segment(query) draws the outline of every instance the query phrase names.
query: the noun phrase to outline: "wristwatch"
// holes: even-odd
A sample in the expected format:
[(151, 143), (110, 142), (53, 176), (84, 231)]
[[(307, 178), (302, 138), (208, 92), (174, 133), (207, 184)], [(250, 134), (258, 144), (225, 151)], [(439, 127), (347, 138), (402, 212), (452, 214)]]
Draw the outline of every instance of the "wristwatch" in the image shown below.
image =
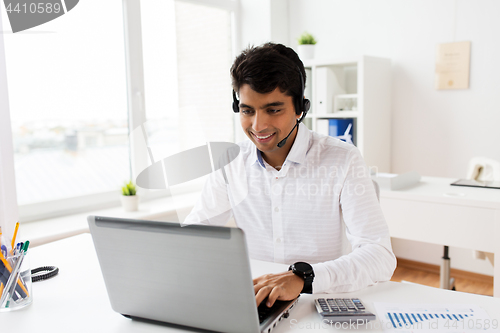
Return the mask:
[(312, 294), (312, 285), (314, 278), (315, 275), (312, 267), (310, 264), (303, 262), (296, 262), (289, 267), (289, 271), (291, 271), (298, 276), (304, 279), (304, 286), (301, 292), (301, 293), (305, 293)]

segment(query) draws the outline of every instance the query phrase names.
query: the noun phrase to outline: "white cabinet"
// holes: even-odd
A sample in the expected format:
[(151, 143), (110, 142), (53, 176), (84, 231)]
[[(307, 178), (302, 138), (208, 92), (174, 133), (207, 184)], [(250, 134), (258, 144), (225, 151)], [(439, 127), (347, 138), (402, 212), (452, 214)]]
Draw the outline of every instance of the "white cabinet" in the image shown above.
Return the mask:
[(375, 167), (381, 172), (390, 172), (391, 130), (391, 63), (389, 59), (365, 56), (354, 59), (338, 60), (305, 60), (304, 65), (306, 69), (307, 79), (305, 94), (311, 101), (311, 108), (304, 122), (309, 128), (324, 134), (328, 134), (329, 119), (352, 119), (353, 127), (351, 132), (354, 144), (359, 148), (368, 166)]

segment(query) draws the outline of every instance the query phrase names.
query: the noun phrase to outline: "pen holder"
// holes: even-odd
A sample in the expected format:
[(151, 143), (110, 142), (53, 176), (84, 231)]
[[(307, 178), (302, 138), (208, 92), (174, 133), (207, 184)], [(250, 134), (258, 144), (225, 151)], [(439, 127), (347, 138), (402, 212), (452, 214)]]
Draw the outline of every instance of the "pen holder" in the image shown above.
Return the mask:
[(33, 299), (32, 292), (31, 271), (30, 266), (29, 253), (27, 252), (0, 259), (0, 312), (10, 311), (20, 309), (30, 304)]

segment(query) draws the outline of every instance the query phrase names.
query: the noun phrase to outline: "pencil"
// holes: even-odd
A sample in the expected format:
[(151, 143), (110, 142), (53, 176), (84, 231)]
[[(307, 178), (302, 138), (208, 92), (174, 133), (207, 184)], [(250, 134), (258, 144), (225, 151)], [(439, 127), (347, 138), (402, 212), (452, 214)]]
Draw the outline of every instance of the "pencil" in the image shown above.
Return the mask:
[(12, 240), (11, 244), (11, 248), (12, 250), (14, 249), (15, 239), (16, 239), (19, 226), (19, 222), (17, 222), (15, 228), (15, 229)]

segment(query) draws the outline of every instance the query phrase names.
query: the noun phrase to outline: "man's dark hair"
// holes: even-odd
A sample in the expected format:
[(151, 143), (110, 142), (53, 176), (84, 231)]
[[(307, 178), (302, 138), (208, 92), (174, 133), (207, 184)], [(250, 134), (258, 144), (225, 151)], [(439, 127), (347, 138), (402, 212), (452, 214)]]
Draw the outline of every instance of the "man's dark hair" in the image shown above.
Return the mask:
[(255, 91), (262, 94), (269, 93), (279, 87), (280, 91), (285, 94), (292, 97), (296, 109), (296, 113), (301, 114), (298, 105), (302, 98), (302, 87), (299, 70), (302, 74), (305, 87), (306, 75), (305, 70), (302, 62), (294, 50), (281, 44), (268, 43), (257, 47), (250, 47), (243, 51), (235, 60), (231, 68), (232, 85), (235, 92), (238, 92), (242, 85), (247, 84)]

